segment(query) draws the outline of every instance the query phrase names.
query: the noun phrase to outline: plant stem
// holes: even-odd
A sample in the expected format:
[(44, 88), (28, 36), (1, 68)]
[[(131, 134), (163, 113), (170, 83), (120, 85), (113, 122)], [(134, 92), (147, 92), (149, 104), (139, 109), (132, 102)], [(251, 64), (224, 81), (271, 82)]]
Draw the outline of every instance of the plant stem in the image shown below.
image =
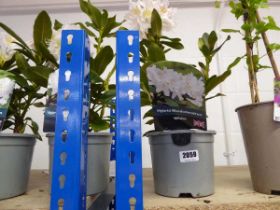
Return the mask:
[[(269, 42), (266, 32), (263, 32), (261, 33), (264, 44), (270, 61), (275, 77), (276, 78), (280, 78), (279, 71), (276, 63), (275, 60), (272, 50), (269, 47), (270, 43)], [(256, 16), (258, 24), (259, 23), (261, 22), (261, 18), (258, 11), (256, 11)]]
[[(256, 71), (253, 59), (253, 49), (254, 43), (252, 43), (249, 41), (247, 40), (251, 40), (252, 34), (253, 33), (249, 30), (245, 30), (246, 49), (247, 63), (248, 67), (249, 83), (250, 91), (251, 95), (251, 99), (252, 103), (256, 103), (260, 102), (258, 90), (258, 86), (257, 82)], [(241, 0), (244, 11), (243, 17), (244, 23), (250, 24), (252, 20), (250, 19), (248, 11), (248, 6), (246, 2), (247, 1), (242, 1)]]
[(256, 75), (253, 62), (253, 56), (252, 58), (253, 53), (251, 47), (249, 43), (246, 43), (246, 47), (247, 61), (248, 66), (249, 82), (252, 103), (256, 103), (260, 102), (258, 90), (257, 78)]

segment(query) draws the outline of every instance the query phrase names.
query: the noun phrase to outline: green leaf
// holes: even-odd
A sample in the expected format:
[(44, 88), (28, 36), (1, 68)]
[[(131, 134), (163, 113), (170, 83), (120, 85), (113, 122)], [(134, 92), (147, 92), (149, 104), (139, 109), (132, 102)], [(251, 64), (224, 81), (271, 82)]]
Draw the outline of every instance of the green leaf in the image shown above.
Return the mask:
[(221, 49), (226, 43), (227, 42), (231, 39), (231, 36), (227, 36), (226, 40), (219, 46), (213, 51), (213, 55), (215, 55), (220, 49), (221, 51)]
[(35, 62), (36, 64), (36, 58), (34, 56), (35, 52), (34, 54), (35, 51), (31, 49), (30, 48), (23, 45), (19, 42), (14, 43), (20, 46), (18, 47), (21, 47), (21, 50), (20, 48), (16, 50), (16, 51), (21, 53), (27, 57), (29, 59)]
[(207, 94), (211, 91), (217, 86), (221, 83), (228, 77), (230, 76), (231, 72), (232, 71), (228, 70), (223, 73), (223, 74), (219, 76), (215, 75), (211, 77), (206, 81), (205, 88), (205, 94), (207, 97)]
[(153, 110), (151, 109), (149, 110), (144, 114), (143, 119), (147, 118), (148, 117), (153, 117), (154, 115), (153, 114)]
[(208, 45), (210, 50), (212, 51), (214, 48), (216, 44), (218, 39), (217, 35), (215, 31), (212, 31), (209, 36), (208, 39)]
[(58, 68), (59, 66), (55, 57), (51, 54), (49, 50), (44, 44), (40, 43), (39, 45), (39, 49), (44, 58), (46, 58), (46, 60), (52, 62), (52, 64)]
[(19, 42), (23, 45), (27, 47), (29, 46), (10, 28), (4, 24), (5, 23), (0, 22), (0, 27), (13, 37)]
[(91, 79), (91, 83), (95, 84), (96, 83), (103, 83), (104, 81), (100, 76), (100, 75), (96, 74), (98, 73), (92, 70), (90, 72), (91, 76), (90, 74)]
[[(148, 97), (149, 92), (145, 91), (141, 91), (141, 105), (142, 107), (146, 106), (150, 106), (152, 103), (149, 96)], [(143, 84), (141, 81), (141, 88)]]
[(31, 81), (35, 83), (39, 86), (41, 87), (45, 87), (45, 89), (48, 85), (48, 80), (49, 76), (54, 70), (51, 68), (46, 67), (42, 66), (33, 66), (35, 67), (31, 67), (24, 72), (24, 73), (29, 79)]
[(22, 87), (27, 88), (29, 87), (29, 85), (25, 78), (19, 75), (15, 75), (15, 80), (18, 85)]
[(38, 103), (34, 103), (33, 105), (38, 108), (40, 108), (45, 107), (44, 103), (40, 102), (36, 102)]
[[(148, 105), (151, 104), (151, 100), (149, 98), (150, 91), (149, 90), (149, 85), (147, 76), (147, 72), (146, 70), (148, 66), (149, 68), (150, 63), (146, 63), (142, 65), (140, 72), (140, 79), (141, 83), (140, 84), (141, 88), (143, 91), (141, 93), (141, 98), (146, 99), (148, 100), (146, 101), (145, 101)], [(142, 102), (142, 105), (145, 104), (143, 100)]]
[(0, 78), (8, 78), (14, 80), (15, 80), (15, 75), (7, 71), (3, 70), (0, 69)]
[(173, 42), (181, 42), (181, 39), (179, 38), (172, 38), (165, 36), (161, 36), (161, 39), (165, 39), (170, 41)]
[(202, 70), (206, 70), (206, 67), (204, 63), (200, 62), (198, 64), (201, 68)]
[(246, 56), (241, 56), (243, 57), (238, 57), (228, 66), (227, 70), (230, 71), (231, 71), (233, 67), (235, 67), (238, 63), (239, 65), (239, 62)]
[(177, 42), (173, 42), (161, 41), (162, 44), (172, 48), (175, 49), (179, 50), (184, 49), (184, 48), (183, 44)]
[(154, 123), (154, 119), (151, 119), (149, 120), (144, 124), (153, 125)]
[(276, 51), (280, 50), (280, 44), (276, 43), (273, 43), (269, 45), (269, 49), (275, 51)]
[(26, 124), (29, 126), (33, 133), (36, 137), (37, 139), (42, 140), (42, 138), (40, 134), (39, 133), (39, 128), (38, 124), (29, 117), (25, 118), (25, 121), (29, 122), (28, 121), (32, 123), (30, 124)]
[(152, 44), (148, 47), (149, 61), (154, 62), (165, 60), (165, 54), (162, 48), (156, 44), (154, 43), (150, 43)]
[(232, 29), (222, 29), (223, 32), (228, 33), (240, 33), (241, 35), (241, 31), (240, 30)]
[(102, 38), (108, 37), (112, 37), (113, 34), (115, 37), (115, 33), (112, 33), (112, 30), (116, 29), (117, 27), (122, 26), (120, 25), (124, 22), (120, 22), (120, 23), (116, 21), (116, 16), (115, 16), (108, 18), (107, 23), (103, 25), (104, 29), (102, 34)]
[(41, 87), (47, 87), (48, 83), (49, 74), (53, 72), (53, 69), (42, 66), (36, 66), (32, 67), (30, 66), (22, 55), (17, 53), (16, 56), (16, 61), (18, 66), (20, 70), (27, 79), (32, 82)]
[(95, 131), (96, 132), (104, 130), (109, 128), (110, 126), (109, 122), (108, 121), (101, 118), (98, 113), (94, 112), (90, 112), (89, 121), (89, 127)]
[(156, 9), (153, 9), (151, 19), (151, 31), (153, 35), (154, 36), (159, 37), (161, 36), (162, 28), (162, 21), (160, 16)]
[(9, 128), (14, 125), (14, 122), (13, 122), (9, 120), (6, 120), (4, 121), (3, 130), (5, 130)]
[(209, 97), (205, 99), (207, 101), (211, 99), (213, 99), (217, 97), (224, 96), (225, 96), (225, 95), (221, 93), (217, 93), (216, 95), (212, 96)]
[(85, 30), (89, 36), (91, 36), (95, 38), (96, 38), (96, 35), (90, 30), (86, 27), (86, 25), (80, 22), (78, 22), (74, 24), (79, 25), (80, 28)]
[(203, 38), (199, 38), (198, 43), (198, 45), (199, 49), (204, 56), (204, 57), (209, 58), (211, 55), (211, 53), (206, 43), (205, 44), (205, 40)]
[(102, 15), (99, 9), (92, 5), (90, 1), (86, 0), (79, 0), (80, 3), (80, 7), (83, 12), (88, 15), (88, 16), (91, 20), (92, 21), (92, 25), (91, 25), (94, 29), (99, 30), (101, 27), (101, 21)]
[(23, 55), (19, 53), (16, 53), (15, 57), (17, 65), (21, 71), (21, 69), (26, 69), (30, 67), (27, 61)]
[(116, 95), (116, 90), (114, 89), (110, 89), (112, 90), (108, 90), (102, 93), (103, 94), (99, 97), (99, 101), (100, 100), (105, 103), (108, 103), (112, 101), (112, 100)]
[(56, 31), (62, 28), (63, 26), (63, 24), (57, 20), (56, 21), (55, 19), (54, 28)]
[(259, 61), (260, 59), (258, 55), (253, 55), (252, 58), (253, 63), (254, 67), (254, 69), (258, 69)]
[(258, 66), (258, 70), (271, 69), (272, 67), (271, 66), (263, 65), (259, 64)]
[(35, 48), (38, 50), (40, 49), (40, 44), (45, 44), (51, 39), (52, 33), (52, 24), (49, 16), (47, 12), (45, 11), (41, 11), (35, 20), (33, 31), (33, 36)]
[(236, 1), (232, 0), (229, 2), (229, 5), (231, 9), (231, 13), (234, 14), (237, 19), (239, 19), (242, 15), (243, 17), (244, 11), (244, 10), (241, 3), (239, 2), (235, 3), (235, 2)]
[(106, 68), (112, 61), (114, 57), (114, 53), (111, 47), (109, 46), (104, 46), (106, 47), (102, 48), (95, 58), (93, 59), (92, 66), (93, 71), (100, 75), (104, 72)]
[(219, 76), (215, 75), (211, 76), (208, 80), (204, 81), (206, 82), (205, 87), (205, 95), (207, 96), (209, 92), (215, 88), (217, 86), (228, 78), (231, 74), (232, 68), (238, 64), (244, 56), (243, 57), (239, 57), (234, 60), (228, 67), (227, 69), (223, 74)]
[(272, 16), (269, 16), (267, 17), (268, 21), (267, 28), (271, 30), (274, 30), (279, 31), (280, 29), (277, 25), (277, 24)]

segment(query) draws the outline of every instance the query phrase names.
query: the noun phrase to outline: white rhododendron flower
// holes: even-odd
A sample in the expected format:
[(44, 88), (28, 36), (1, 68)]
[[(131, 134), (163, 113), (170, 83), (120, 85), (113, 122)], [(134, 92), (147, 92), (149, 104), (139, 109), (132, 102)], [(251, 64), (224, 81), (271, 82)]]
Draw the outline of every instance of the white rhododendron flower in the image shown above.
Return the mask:
[(0, 67), (7, 61), (11, 59), (15, 52), (15, 50), (17, 47), (17, 46), (14, 42), (16, 41), (12, 36), (5, 32), (1, 31), (0, 32)]
[(52, 36), (50, 41), (49, 42), (49, 46), (48, 48), (51, 54), (57, 59), (57, 60), (59, 64), (60, 56), (61, 38), (62, 29), (63, 30), (78, 30), (81, 28), (77, 25), (70, 25), (64, 24), (62, 28), (56, 31), (55, 30), (52, 32)]
[(7, 104), (11, 94), (12, 94), (15, 84), (14, 80), (12, 80), (8, 78), (0, 78), (0, 105), (4, 105)]
[(204, 88), (204, 83), (202, 78), (198, 78), (192, 74), (181, 74), (171, 69), (164, 68), (162, 70), (154, 66), (147, 68), (147, 73), (149, 81), (149, 84), (155, 86), (157, 94), (162, 92), (165, 96), (171, 97), (173, 99), (184, 100), (185, 98), (194, 104), (198, 106), (202, 106), (204, 93), (205, 89)]
[(59, 74), (59, 70), (57, 70), (53, 72), (49, 75), (48, 84), (48, 89), (49, 89), (53, 90), (51, 91), (51, 95), (55, 95), (58, 91), (58, 84)]
[(174, 15), (176, 11), (174, 8), (170, 8), (169, 5), (169, 1), (167, 0), (129, 0), (129, 10), (128, 14), (126, 14), (125, 18), (130, 26), (130, 29), (137, 30), (141, 31), (140, 32), (141, 38), (146, 38), (146, 34), (151, 26), (151, 17), (153, 9), (156, 9), (160, 16), (162, 20), (162, 30), (165, 31), (170, 31), (175, 25), (174, 19)]

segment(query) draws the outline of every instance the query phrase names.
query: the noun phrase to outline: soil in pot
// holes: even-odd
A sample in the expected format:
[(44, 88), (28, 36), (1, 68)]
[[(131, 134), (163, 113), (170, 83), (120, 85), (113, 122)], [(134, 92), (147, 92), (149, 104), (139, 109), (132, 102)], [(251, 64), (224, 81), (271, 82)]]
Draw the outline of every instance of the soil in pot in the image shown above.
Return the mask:
[(36, 141), (34, 135), (22, 134), (8, 134), (0, 133), (0, 194), (0, 200), (17, 196), (22, 194), (26, 192), (28, 183), (33, 153), (34, 146)]
[(179, 197), (183, 196), (198, 197), (208, 196), (214, 193), (214, 174), (213, 137), (216, 132), (209, 131), (187, 130), (178, 130), (174, 131), (154, 131), (146, 134), (149, 138), (153, 168), (153, 172), (155, 187), (155, 192), (158, 194), (170, 197)]
[[(110, 151), (112, 140), (112, 134), (108, 133), (88, 133), (88, 152), (87, 183), (87, 195), (93, 195), (101, 192), (106, 189), (109, 182), (109, 171), (110, 155)], [(46, 134), (49, 139), (50, 165), (49, 164), (50, 174), (50, 181), (51, 179), (51, 173), (53, 158), (54, 133)]]

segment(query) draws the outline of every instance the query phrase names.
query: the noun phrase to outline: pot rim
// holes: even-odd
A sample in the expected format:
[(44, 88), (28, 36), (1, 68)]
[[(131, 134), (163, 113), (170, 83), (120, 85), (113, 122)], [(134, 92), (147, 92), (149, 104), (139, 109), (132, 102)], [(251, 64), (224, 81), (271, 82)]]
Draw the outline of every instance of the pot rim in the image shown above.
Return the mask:
[(153, 136), (160, 135), (179, 134), (185, 133), (198, 134), (211, 134), (215, 135), (216, 133), (216, 131), (212, 130), (202, 131), (204, 130), (192, 129), (187, 129), (185, 130), (168, 130), (158, 131), (152, 130), (154, 131), (149, 131), (143, 135), (147, 137)]
[(0, 132), (0, 137), (30, 137), (34, 138), (32, 137), (36, 138), (36, 135), (32, 134), (28, 134), (22, 133), (24, 134), (18, 133), (6, 133)]
[(240, 109), (253, 107), (263, 105), (272, 103), (273, 105), (274, 101), (264, 101), (266, 102), (261, 102), (252, 104), (248, 104), (240, 106), (235, 109), (235, 112), (238, 112)]
[[(90, 132), (89, 131), (88, 136), (114, 136), (114, 133), (106, 132)], [(47, 134), (46, 132), (46, 137), (54, 137), (55, 135), (55, 133), (53, 132), (48, 132)]]

